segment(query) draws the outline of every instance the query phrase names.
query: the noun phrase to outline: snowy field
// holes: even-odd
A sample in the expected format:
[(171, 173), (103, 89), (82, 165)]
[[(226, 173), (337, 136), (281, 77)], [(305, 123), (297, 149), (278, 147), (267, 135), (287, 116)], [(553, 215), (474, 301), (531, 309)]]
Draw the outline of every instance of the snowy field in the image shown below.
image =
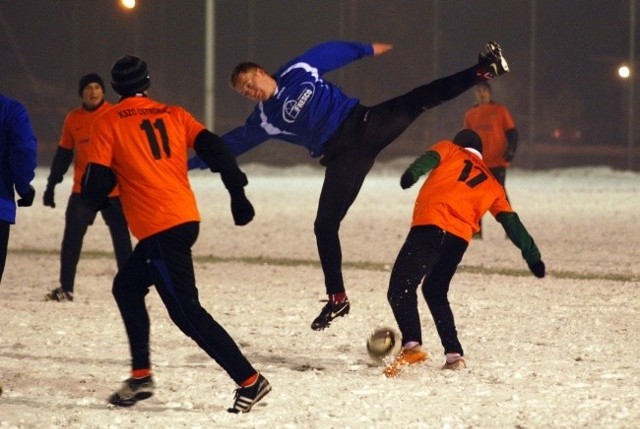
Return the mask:
[(116, 266), (107, 229), (100, 217), (86, 235), (83, 257), (79, 262), (74, 303), (43, 302), (44, 293), (57, 286), (59, 253), (65, 205), (70, 188), (70, 176), (56, 189), (57, 209), (44, 208), (40, 202), (48, 170), (37, 171), (37, 205), (21, 210), (9, 242), (10, 251), (0, 292), (0, 380), (5, 386), (0, 402), (0, 428), (580, 428), (636, 428), (640, 419), (640, 277), (640, 174), (602, 168), (553, 170), (548, 172), (510, 171), (507, 184), (512, 203), (539, 246), (549, 273), (542, 281), (530, 275), (518, 252), (492, 218), (485, 218), (484, 240), (472, 242), (453, 282), (450, 297), (469, 368), (458, 372), (442, 371), (442, 350), (423, 298), (420, 302), (424, 340), (431, 359), (396, 379), (386, 379), (366, 354), (364, 342), (372, 327), (394, 323), (385, 298), (390, 268), (407, 232), (417, 186), (403, 192), (397, 182), (405, 162), (376, 166), (343, 224), (342, 233), (346, 281), (353, 312), (322, 333), (308, 327), (323, 305), (324, 289), (313, 237), (313, 223), (323, 170), (307, 167), (279, 170), (251, 165), (244, 167), (251, 180), (247, 192), (257, 211), (256, 219), (246, 227), (234, 227), (228, 207), (228, 198), (218, 178), (206, 172), (191, 172), (203, 219), (199, 240), (194, 248), (196, 275), (204, 307), (231, 333), (251, 362), (270, 380), (274, 390), (247, 415), (230, 415), (224, 411), (232, 404), (234, 385), (225, 373), (173, 325), (154, 290), (147, 299), (152, 321), (152, 357), (157, 388), (155, 396), (128, 409), (113, 409), (105, 400), (129, 373), (129, 353), (123, 326), (110, 290)]

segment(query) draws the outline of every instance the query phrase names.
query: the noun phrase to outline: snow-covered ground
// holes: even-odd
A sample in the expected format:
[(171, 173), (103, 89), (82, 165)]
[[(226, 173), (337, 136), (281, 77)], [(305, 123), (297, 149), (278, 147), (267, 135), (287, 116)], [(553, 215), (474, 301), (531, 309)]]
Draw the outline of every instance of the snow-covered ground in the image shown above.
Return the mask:
[(307, 167), (276, 169), (252, 165), (244, 166), (251, 182), (246, 191), (257, 211), (256, 219), (246, 227), (233, 226), (227, 196), (218, 178), (206, 172), (191, 172), (203, 219), (194, 257), (203, 306), (231, 333), (251, 362), (270, 380), (274, 390), (247, 415), (230, 415), (224, 410), (232, 404), (234, 385), (225, 373), (173, 325), (154, 290), (147, 299), (152, 321), (152, 356), (157, 387), (155, 396), (127, 410), (107, 407), (106, 399), (129, 373), (129, 354), (124, 329), (109, 289), (116, 269), (107, 229), (101, 218), (89, 229), (78, 271), (74, 303), (43, 302), (44, 293), (57, 286), (59, 249), (63, 226), (64, 208), (70, 187), (69, 176), (57, 189), (57, 209), (43, 208), (40, 200), (48, 171), (38, 170), (36, 206), (19, 211), (18, 224), (12, 228), (7, 265), (0, 291), (0, 380), (5, 386), (0, 401), (0, 428), (532, 428), (636, 428), (640, 419), (640, 364), (636, 355), (640, 347), (640, 174), (595, 168), (553, 170), (545, 172), (510, 171), (507, 184), (512, 203), (540, 247), (549, 275), (541, 281), (530, 275), (518, 252), (492, 218), (486, 218), (484, 239), (471, 244), (451, 288), (450, 297), (469, 368), (458, 372), (442, 372), (443, 353), (424, 300), (420, 300), (424, 340), (432, 359), (395, 379), (386, 379), (365, 353), (365, 339), (372, 328), (395, 323), (385, 298), (390, 268), (406, 235), (417, 187), (402, 191), (397, 180), (408, 160), (376, 166), (343, 224), (342, 237), (347, 287), (353, 312), (322, 333), (308, 328), (321, 307), (324, 291), (313, 235), (313, 223), (323, 170)]

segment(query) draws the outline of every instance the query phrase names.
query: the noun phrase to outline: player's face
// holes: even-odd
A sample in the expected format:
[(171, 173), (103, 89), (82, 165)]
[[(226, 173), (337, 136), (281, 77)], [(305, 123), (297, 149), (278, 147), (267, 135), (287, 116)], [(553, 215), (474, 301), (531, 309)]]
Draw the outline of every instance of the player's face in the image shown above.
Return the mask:
[(87, 85), (83, 90), (82, 95), (82, 100), (84, 105), (89, 109), (97, 107), (104, 99), (104, 92), (101, 86), (97, 83), (92, 82)]
[(477, 86), (475, 90), (475, 94), (477, 103), (480, 104), (488, 104), (491, 100), (491, 91), (487, 88), (484, 86)]
[(275, 93), (276, 87), (276, 81), (262, 69), (256, 69), (238, 75), (234, 88), (235, 91), (255, 102), (265, 101), (272, 97)]

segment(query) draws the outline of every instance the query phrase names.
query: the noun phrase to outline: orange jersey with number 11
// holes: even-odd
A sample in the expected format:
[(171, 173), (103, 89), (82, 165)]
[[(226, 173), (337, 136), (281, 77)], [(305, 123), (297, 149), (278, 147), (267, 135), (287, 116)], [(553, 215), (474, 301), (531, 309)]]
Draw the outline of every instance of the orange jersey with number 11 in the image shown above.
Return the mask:
[(117, 178), (122, 206), (132, 233), (138, 240), (187, 222), (201, 220), (195, 198), (188, 179), (187, 170), (187, 150), (192, 147), (197, 136), (205, 127), (182, 107), (165, 105), (147, 97), (136, 96), (123, 99), (96, 119), (93, 124), (88, 162), (111, 167)]
[(420, 190), (414, 206), (412, 226), (425, 225), (435, 225), (467, 241), (471, 240), (473, 233), (479, 230), (479, 221), (488, 210), (494, 217), (501, 212), (509, 212), (513, 211), (506, 197), (504, 189), (497, 181), (479, 156), (449, 141), (441, 141), (429, 149), (435, 151), (440, 155), (440, 163), (430, 173)]

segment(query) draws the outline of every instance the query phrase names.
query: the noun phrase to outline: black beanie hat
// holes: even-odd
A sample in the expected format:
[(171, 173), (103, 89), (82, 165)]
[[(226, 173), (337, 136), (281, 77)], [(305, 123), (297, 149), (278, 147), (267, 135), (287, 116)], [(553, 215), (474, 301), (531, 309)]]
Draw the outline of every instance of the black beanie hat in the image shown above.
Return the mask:
[(129, 55), (125, 55), (116, 61), (113, 65), (111, 71), (111, 85), (115, 92), (123, 96), (141, 93), (148, 89), (150, 85), (150, 81), (146, 62), (137, 57)]
[(79, 94), (82, 98), (83, 91), (86, 86), (91, 83), (95, 83), (99, 84), (103, 91), (105, 90), (104, 83), (102, 79), (98, 74), (94, 73), (89, 73), (89, 74), (82, 76), (79, 81)]
[(472, 130), (468, 129), (463, 129), (456, 134), (453, 140), (453, 142), (459, 146), (464, 147), (472, 148), (476, 150), (481, 153), (483, 149), (482, 142), (478, 134)]

